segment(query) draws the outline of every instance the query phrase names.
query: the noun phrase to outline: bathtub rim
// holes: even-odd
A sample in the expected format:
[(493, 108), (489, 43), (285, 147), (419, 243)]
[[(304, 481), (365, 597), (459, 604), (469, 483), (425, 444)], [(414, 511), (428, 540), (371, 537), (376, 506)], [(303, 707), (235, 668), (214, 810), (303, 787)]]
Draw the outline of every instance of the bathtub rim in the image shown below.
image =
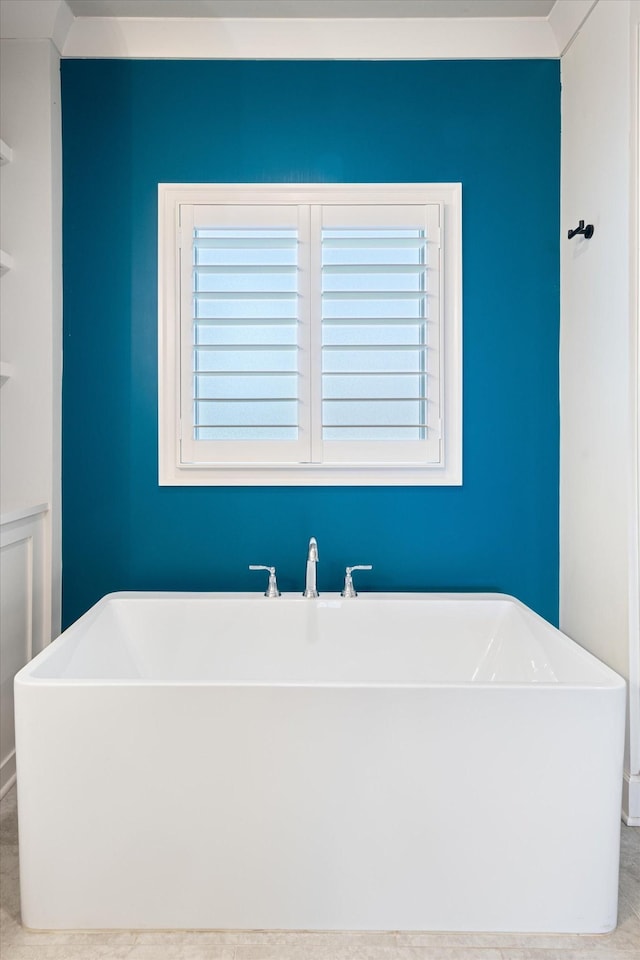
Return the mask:
[(384, 683), (380, 682), (328, 681), (240, 681), (158, 680), (146, 678), (86, 678), (34, 676), (34, 671), (52, 655), (54, 644), (71, 642), (79, 631), (95, 620), (110, 602), (126, 600), (217, 601), (276, 602), (280, 601), (310, 604), (299, 592), (283, 593), (279, 599), (267, 599), (261, 592), (205, 591), (157, 591), (113, 591), (103, 596), (14, 675), (14, 688), (44, 687), (63, 688), (92, 687), (156, 687), (160, 688), (193, 687), (301, 689), (323, 688), (348, 689), (455, 689), (583, 691), (596, 690), (626, 693), (626, 680), (610, 667), (517, 598), (508, 594), (496, 592), (382, 592), (364, 591), (354, 600), (346, 600), (338, 593), (322, 593), (311, 602), (318, 604), (325, 602), (367, 603), (371, 600), (422, 602), (427, 601), (447, 602), (456, 601), (497, 602), (511, 604), (543, 629), (553, 631), (556, 642), (571, 650), (571, 654), (602, 672), (602, 680), (576, 681), (458, 681), (422, 683)]

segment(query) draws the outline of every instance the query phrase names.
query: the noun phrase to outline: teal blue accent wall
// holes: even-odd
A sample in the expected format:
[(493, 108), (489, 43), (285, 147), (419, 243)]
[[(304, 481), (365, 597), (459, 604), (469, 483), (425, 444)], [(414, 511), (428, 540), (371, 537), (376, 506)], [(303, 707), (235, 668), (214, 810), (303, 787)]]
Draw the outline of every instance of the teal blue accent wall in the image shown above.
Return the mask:
[[(345, 564), (374, 563), (373, 572), (361, 575), (359, 586), (377, 591), (490, 590), (513, 594), (555, 623), (558, 613), (559, 401), (558, 397), (560, 76), (558, 61), (306, 62), (67, 60), (62, 62), (64, 205), (63, 544), (63, 622), (70, 623), (105, 593), (117, 590), (259, 590), (264, 584), (246, 569), (249, 562), (276, 564), (282, 590), (302, 590), (307, 539), (314, 534), (320, 543), (319, 590), (337, 591)], [(172, 182), (369, 182), (462, 181), (463, 189), (464, 356), (463, 487), (159, 488), (157, 461), (157, 183)]]

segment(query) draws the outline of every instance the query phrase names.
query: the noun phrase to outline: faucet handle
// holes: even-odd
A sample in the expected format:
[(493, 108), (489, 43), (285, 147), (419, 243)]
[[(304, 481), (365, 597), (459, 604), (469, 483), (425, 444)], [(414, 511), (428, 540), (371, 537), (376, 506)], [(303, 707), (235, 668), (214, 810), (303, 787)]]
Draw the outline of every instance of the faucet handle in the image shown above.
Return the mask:
[(370, 565), (363, 565), (347, 566), (345, 572), (345, 578), (344, 587), (341, 593), (342, 598), (353, 598), (358, 596), (353, 583), (352, 572), (355, 570), (371, 570), (373, 565), (369, 564)]
[(249, 565), (249, 570), (264, 570), (269, 572), (269, 577), (267, 589), (263, 595), (270, 598), (275, 597), (279, 597), (281, 594), (278, 588), (276, 578), (276, 569), (274, 566), (256, 565)]

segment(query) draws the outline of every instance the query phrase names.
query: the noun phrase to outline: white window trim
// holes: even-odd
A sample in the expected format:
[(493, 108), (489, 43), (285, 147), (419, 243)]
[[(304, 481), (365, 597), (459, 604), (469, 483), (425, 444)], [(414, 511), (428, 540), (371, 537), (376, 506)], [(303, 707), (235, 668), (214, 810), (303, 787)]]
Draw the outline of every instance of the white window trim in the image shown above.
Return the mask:
[[(229, 485), (282, 485), (299, 486), (340, 485), (462, 485), (462, 269), (461, 184), (270, 184), (159, 184), (158, 287), (158, 347), (159, 381), (158, 388), (159, 484), (172, 486)], [(180, 372), (179, 285), (180, 260), (179, 245), (179, 205), (210, 202), (215, 192), (219, 202), (240, 203), (259, 203), (261, 193), (265, 203), (351, 204), (355, 203), (415, 203), (417, 191), (423, 203), (440, 203), (443, 213), (442, 245), (443, 265), (442, 270), (443, 340), (441, 349), (444, 367), (442, 440), (443, 448), (442, 464), (435, 466), (361, 465), (194, 465), (180, 464)]]

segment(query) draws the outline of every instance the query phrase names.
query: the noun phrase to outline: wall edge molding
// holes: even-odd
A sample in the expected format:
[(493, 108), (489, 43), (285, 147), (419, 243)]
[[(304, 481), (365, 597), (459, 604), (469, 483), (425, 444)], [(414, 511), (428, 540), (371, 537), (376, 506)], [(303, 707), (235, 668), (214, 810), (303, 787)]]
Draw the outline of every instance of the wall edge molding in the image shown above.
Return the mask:
[(27, 4), (23, 0), (2, 0), (0, 7), (0, 35), (3, 40), (50, 40), (61, 53), (75, 18), (65, 0), (31, 0)]
[(548, 22), (556, 40), (559, 56), (562, 57), (566, 52), (596, 5), (599, 0), (557, 0), (548, 17)]
[(542, 18), (408, 19), (304, 19), (298, 18), (260, 19), (186, 18), (182, 19), (77, 17), (71, 25), (62, 52), (64, 57), (165, 59), (282, 59), (311, 60), (373, 59), (388, 60), (421, 59), (546, 59), (559, 57), (557, 42), (550, 21)]

